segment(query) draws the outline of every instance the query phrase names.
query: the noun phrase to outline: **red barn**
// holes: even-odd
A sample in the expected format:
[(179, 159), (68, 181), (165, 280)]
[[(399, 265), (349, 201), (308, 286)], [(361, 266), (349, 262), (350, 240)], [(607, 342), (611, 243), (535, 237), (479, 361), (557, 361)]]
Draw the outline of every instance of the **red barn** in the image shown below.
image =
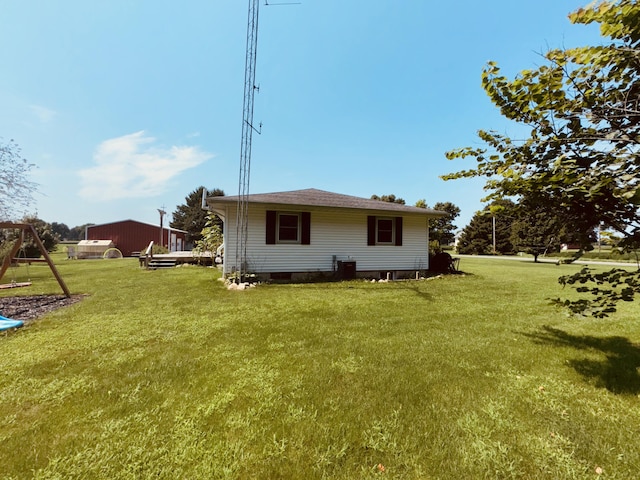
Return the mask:
[(165, 247), (170, 251), (182, 251), (186, 249), (186, 231), (165, 227), (162, 228), (162, 240), (160, 226), (131, 220), (122, 221), (90, 226), (86, 227), (85, 240), (111, 240), (124, 256), (131, 256), (135, 252), (142, 252), (152, 240), (156, 245), (160, 244)]

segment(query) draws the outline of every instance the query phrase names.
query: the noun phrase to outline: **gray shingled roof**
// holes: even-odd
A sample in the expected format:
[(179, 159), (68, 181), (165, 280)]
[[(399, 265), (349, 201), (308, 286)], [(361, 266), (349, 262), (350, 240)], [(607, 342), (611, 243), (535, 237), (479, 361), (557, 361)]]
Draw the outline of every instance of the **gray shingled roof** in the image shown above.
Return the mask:
[[(248, 203), (255, 203), (279, 205), (290, 205), (357, 209), (419, 214), (431, 216), (441, 216), (447, 213), (434, 210), (369, 199), (314, 189), (258, 194), (249, 194)], [(237, 203), (239, 196), (216, 196), (207, 198), (207, 203), (211, 204), (230, 203)]]

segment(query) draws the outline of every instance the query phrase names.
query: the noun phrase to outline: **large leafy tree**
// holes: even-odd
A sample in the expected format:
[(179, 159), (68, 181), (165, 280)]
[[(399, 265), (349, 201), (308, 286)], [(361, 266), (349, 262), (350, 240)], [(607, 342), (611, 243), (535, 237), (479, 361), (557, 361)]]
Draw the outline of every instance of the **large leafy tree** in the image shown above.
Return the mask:
[[(18, 222), (30, 224), (34, 227), (43, 245), (48, 252), (54, 251), (58, 243), (58, 237), (54, 232), (51, 225), (45, 221), (34, 216), (25, 216)], [(38, 246), (31, 235), (26, 235), (17, 256), (24, 258), (38, 258), (42, 255)], [(20, 229), (0, 229), (0, 244), (10, 245), (14, 245), (14, 242), (17, 241), (22, 232)]]
[(534, 255), (534, 261), (537, 262), (540, 254), (545, 253), (559, 251), (565, 231), (564, 226), (558, 223), (558, 218), (549, 214), (544, 208), (537, 208), (530, 211), (525, 215), (518, 218), (513, 222), (512, 226), (510, 239), (516, 251), (528, 253)]
[(511, 241), (516, 250), (532, 254), (536, 263), (541, 253), (559, 251), (562, 243), (583, 245), (585, 249), (590, 249), (592, 244), (596, 239), (594, 229), (583, 231), (581, 225), (575, 225), (571, 216), (562, 215), (548, 208), (547, 204), (541, 204), (526, 197), (521, 199), (514, 209), (514, 220), (511, 227)]
[(36, 184), (28, 179), (28, 174), (34, 166), (21, 156), (21, 148), (12, 140), (5, 142), (0, 137), (0, 220), (6, 221), (18, 218), (25, 214), (33, 199), (32, 194), (36, 187)]
[[(200, 186), (185, 197), (185, 203), (177, 207), (172, 216), (170, 227), (187, 231), (186, 239), (187, 243), (194, 245), (202, 239), (202, 231), (207, 225), (207, 215), (208, 211), (202, 208), (202, 196), (205, 186)], [(208, 196), (224, 196), (224, 192), (218, 188), (208, 191)], [(222, 228), (222, 222), (218, 217), (218, 225)]]
[(457, 226), (453, 223), (460, 213), (460, 208), (450, 202), (438, 202), (434, 204), (433, 209), (439, 211), (446, 212), (446, 216), (439, 217), (430, 221), (430, 239), (438, 241), (440, 245), (449, 245), (455, 240), (455, 233)]
[(52, 232), (56, 235), (59, 240), (65, 241), (70, 239), (70, 235), (71, 231), (67, 225), (63, 223), (51, 222), (51, 228)]
[(462, 254), (489, 255), (494, 253), (501, 254), (509, 254), (514, 252), (514, 247), (511, 241), (511, 230), (514, 219), (513, 215), (515, 204), (509, 200), (496, 200), (472, 217), (471, 221), (463, 230), (457, 244), (457, 251)]
[[(47, 252), (51, 252), (56, 248), (59, 239), (54, 232), (51, 225), (47, 222), (34, 216), (28, 216), (24, 218), (23, 222), (33, 225), (41, 241)], [(34, 240), (28, 237), (28, 241), (23, 244), (26, 257), (31, 258), (39, 258), (41, 254), (40, 250)]]
[[(201, 238), (195, 245), (193, 250), (197, 253), (204, 253), (206, 252), (217, 253), (217, 249), (223, 244), (224, 239), (220, 223), (220, 218), (212, 212), (208, 212), (206, 226), (201, 232)], [(203, 257), (198, 257), (199, 261)]]
[[(468, 147), (448, 152), (449, 159), (471, 157), (477, 160), (476, 168), (445, 176), (445, 179), (478, 176), (486, 177), (490, 198), (527, 197), (547, 206), (549, 211), (572, 218), (581, 231), (587, 231), (600, 223), (622, 235), (627, 246), (637, 245), (640, 238), (640, 47), (640, 4), (635, 0), (595, 3), (568, 15), (574, 24), (598, 23), (605, 42), (601, 45), (551, 50), (544, 55), (546, 62), (536, 69), (522, 71), (513, 79), (506, 78), (495, 63), (489, 62), (482, 75), (483, 88), (505, 117), (527, 127), (530, 134), (520, 141), (495, 131), (480, 130), (479, 136), (486, 145), (481, 148)], [(618, 299), (629, 300), (640, 288), (640, 273), (622, 273), (612, 283), (608, 277), (596, 278), (585, 270), (580, 277), (563, 277), (560, 282), (605, 282), (592, 288), (583, 286), (578, 290), (594, 294), (591, 300), (566, 303), (575, 311), (604, 315), (613, 310)], [(624, 296), (617, 295), (621, 286), (626, 292)]]
[[(445, 213), (447, 215), (430, 220), (429, 230), (430, 242), (430, 251), (434, 255), (442, 251), (442, 245), (451, 245), (455, 239), (455, 231), (458, 227), (452, 222), (460, 215), (460, 210), (457, 206), (450, 202), (438, 202), (434, 205), (434, 209)], [(430, 208), (424, 199), (420, 199), (414, 205), (419, 208)]]

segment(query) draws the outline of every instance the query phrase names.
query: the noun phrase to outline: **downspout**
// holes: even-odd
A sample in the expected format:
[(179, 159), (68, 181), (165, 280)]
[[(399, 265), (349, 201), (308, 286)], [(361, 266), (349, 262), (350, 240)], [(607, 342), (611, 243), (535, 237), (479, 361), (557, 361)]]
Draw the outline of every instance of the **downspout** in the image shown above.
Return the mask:
[(228, 253), (226, 246), (226, 237), (228, 229), (226, 228), (227, 224), (226, 220), (228, 217), (228, 207), (225, 207), (224, 215), (222, 217), (219, 213), (218, 215), (223, 222), (223, 241), (221, 247), (223, 251), (223, 257), (222, 255), (223, 263), (223, 278), (226, 278), (228, 271), (227, 253)]
[(426, 257), (427, 259), (426, 270), (428, 271), (430, 268), (430, 219), (428, 216), (426, 219), (427, 235), (427, 239), (426, 237), (427, 243), (426, 247), (427, 251)]

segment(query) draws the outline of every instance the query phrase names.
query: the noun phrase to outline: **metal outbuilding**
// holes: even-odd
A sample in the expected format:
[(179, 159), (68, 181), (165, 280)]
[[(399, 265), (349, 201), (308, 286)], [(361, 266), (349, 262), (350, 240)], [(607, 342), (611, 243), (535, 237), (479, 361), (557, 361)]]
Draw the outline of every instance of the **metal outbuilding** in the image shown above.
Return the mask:
[(85, 234), (85, 240), (103, 240), (107, 239), (111, 240), (124, 256), (132, 256), (145, 249), (152, 240), (156, 245), (160, 244), (166, 248), (171, 252), (179, 251), (183, 251), (187, 248), (186, 241), (186, 231), (165, 227), (161, 230), (159, 226), (132, 220), (125, 220), (116, 222), (94, 225), (86, 227)]

